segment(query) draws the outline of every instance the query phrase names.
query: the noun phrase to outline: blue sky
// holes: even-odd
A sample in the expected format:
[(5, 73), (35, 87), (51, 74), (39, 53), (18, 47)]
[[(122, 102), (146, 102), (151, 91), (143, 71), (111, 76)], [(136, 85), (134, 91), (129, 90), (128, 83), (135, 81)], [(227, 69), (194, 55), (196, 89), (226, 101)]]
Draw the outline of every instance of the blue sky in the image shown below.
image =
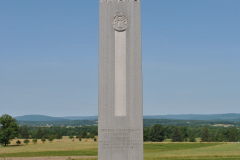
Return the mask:
[[(0, 1), (0, 115), (7, 113), (13, 116), (32, 114), (40, 114), (52, 116), (78, 116), (97, 115), (98, 111), (98, 24), (99, 0), (43, 0), (39, 1), (23, 0), (12, 0), (10, 1)], [(240, 0), (141, 0), (142, 6), (143, 91), (144, 105), (144, 115), (189, 114), (240, 113)]]

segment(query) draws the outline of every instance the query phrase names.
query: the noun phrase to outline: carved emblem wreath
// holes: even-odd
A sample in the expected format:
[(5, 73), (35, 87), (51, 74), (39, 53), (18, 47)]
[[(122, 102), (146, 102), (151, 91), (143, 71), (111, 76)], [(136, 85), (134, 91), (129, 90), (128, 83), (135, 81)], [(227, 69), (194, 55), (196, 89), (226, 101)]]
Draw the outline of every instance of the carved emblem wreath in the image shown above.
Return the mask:
[(129, 25), (129, 20), (127, 14), (123, 12), (118, 12), (114, 14), (112, 19), (111, 20), (112, 25), (115, 30), (118, 31), (125, 31)]

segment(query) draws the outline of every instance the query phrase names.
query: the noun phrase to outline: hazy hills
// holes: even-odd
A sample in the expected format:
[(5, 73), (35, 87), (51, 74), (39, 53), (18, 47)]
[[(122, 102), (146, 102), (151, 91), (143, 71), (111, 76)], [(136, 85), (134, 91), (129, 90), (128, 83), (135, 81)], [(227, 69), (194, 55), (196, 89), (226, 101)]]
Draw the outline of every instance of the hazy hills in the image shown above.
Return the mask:
[(27, 115), (23, 116), (13, 117), (18, 121), (69, 121), (69, 119), (67, 119), (60, 117), (53, 117), (42, 115)]
[(148, 116), (144, 116), (144, 119), (166, 119), (183, 120), (199, 120), (216, 121), (240, 121), (240, 114), (230, 113), (228, 114), (196, 114), (190, 114), (174, 115), (164, 115)]
[[(197, 120), (216, 121), (231, 121), (240, 122), (240, 114), (228, 113), (230, 114), (210, 114), (206, 115), (202, 114), (191, 114), (173, 115), (166, 115), (144, 116), (144, 119), (164, 119), (183, 120)], [(23, 116), (13, 117), (18, 121), (62, 121), (81, 120), (97, 120), (98, 118), (98, 116), (78, 116), (60, 117), (53, 117), (42, 115), (27, 115)]]
[(64, 121), (79, 120), (97, 120), (98, 118), (98, 116), (77, 116), (61, 117), (54, 117), (42, 115), (26, 115), (22, 116), (14, 117), (17, 121)]

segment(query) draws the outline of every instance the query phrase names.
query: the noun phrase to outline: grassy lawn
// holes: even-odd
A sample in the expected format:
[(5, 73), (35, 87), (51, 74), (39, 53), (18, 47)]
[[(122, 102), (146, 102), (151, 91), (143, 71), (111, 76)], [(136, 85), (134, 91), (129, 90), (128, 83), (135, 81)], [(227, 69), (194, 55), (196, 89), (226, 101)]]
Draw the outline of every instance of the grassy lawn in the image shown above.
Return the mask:
[[(162, 142), (171, 142), (171, 139), (166, 139)], [(201, 140), (201, 138), (196, 138), (196, 142), (200, 142)]]
[(80, 142), (77, 138), (73, 141), (67, 137), (65, 136), (60, 140), (54, 140), (52, 143), (48, 142), (42, 143), (41, 140), (38, 140), (37, 144), (33, 144), (32, 142), (27, 145), (24, 144), (19, 146), (16, 146), (16, 141), (18, 140), (13, 140), (10, 144), (15, 146), (8, 146), (6, 147), (0, 146), (0, 157), (33, 157), (54, 156), (97, 156), (97, 142), (94, 142), (93, 139), (83, 139)]
[(218, 143), (155, 143), (151, 142), (149, 143), (145, 143), (144, 146), (144, 152), (145, 154), (156, 153), (164, 152), (169, 151), (188, 150), (198, 148), (209, 147), (211, 146), (222, 145)]
[(146, 160), (168, 159), (178, 159), (178, 160), (182, 159), (186, 160), (187, 159), (240, 159), (240, 144), (238, 143), (161, 143), (148, 143), (150, 144), (145, 144), (144, 155)]
[[(159, 160), (157, 159), (165, 160), (188, 160), (193, 159), (197, 160), (204, 159), (208, 160), (212, 159), (225, 160), (231, 160), (240, 159), (240, 143), (172, 143), (168, 141), (162, 143), (144, 142), (144, 160)], [(42, 143), (39, 139), (37, 144), (29, 143), (28, 145), (24, 145), (16, 146), (16, 140), (12, 141), (12, 146), (4, 147), (0, 145), (0, 157), (37, 157), (60, 156), (97, 156), (97, 142), (95, 142), (91, 139), (84, 139), (81, 141), (75, 139), (75, 141), (70, 140), (67, 136), (60, 140), (54, 140), (51, 144), (50, 142)], [(84, 158), (83, 160), (97, 160), (97, 158)]]
[(88, 150), (84, 150), (68, 151), (49, 151), (33, 152), (27, 152), (11, 153), (4, 153), (0, 155), (0, 157), (47, 157), (52, 156), (50, 157), (55, 156), (97, 156), (97, 150), (95, 149), (90, 149)]

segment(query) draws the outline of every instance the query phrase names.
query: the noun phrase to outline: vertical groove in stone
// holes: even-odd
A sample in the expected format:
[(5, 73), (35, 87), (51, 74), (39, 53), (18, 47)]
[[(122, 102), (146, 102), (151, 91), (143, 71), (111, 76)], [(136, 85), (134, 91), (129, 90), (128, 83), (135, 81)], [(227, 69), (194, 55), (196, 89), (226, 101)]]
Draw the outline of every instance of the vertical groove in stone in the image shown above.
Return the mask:
[(115, 116), (126, 116), (126, 31), (121, 32), (115, 31)]

